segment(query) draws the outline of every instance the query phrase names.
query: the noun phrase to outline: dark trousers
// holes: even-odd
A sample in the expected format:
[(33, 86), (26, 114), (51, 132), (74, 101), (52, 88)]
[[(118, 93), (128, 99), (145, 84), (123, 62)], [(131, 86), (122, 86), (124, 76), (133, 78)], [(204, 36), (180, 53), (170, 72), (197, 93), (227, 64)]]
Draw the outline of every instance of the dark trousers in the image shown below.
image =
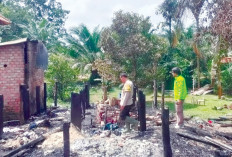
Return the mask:
[(122, 111), (120, 113), (120, 118), (121, 120), (125, 120), (127, 116), (130, 116), (129, 113), (132, 107), (133, 107), (133, 103), (132, 105), (126, 105)]

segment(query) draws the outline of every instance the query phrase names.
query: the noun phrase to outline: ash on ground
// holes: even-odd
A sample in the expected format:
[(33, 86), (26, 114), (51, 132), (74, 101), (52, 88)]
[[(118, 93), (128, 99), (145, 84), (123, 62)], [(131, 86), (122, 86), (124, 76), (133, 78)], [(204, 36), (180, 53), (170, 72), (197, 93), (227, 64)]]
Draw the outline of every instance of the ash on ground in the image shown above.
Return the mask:
[[(71, 125), (70, 130), (70, 156), (87, 157), (109, 157), (113, 156), (118, 157), (144, 157), (163, 156), (162, 131), (162, 127), (158, 124), (157, 119), (160, 119), (160, 113), (150, 108), (147, 108), (147, 131), (143, 132), (136, 131), (126, 134), (122, 134), (122, 129), (120, 128), (112, 130), (104, 130), (105, 127), (97, 123), (96, 111), (96, 107), (87, 110), (85, 118), (82, 123), (82, 131), (78, 130), (75, 126)], [(25, 125), (19, 126), (4, 127), (4, 131), (3, 138), (0, 142), (0, 156), (4, 156), (11, 151), (41, 136), (45, 136), (47, 138), (42, 142), (33, 147), (25, 149), (13, 156), (38, 157), (63, 157), (63, 135), (62, 126), (64, 122), (70, 121), (70, 109), (59, 108), (51, 111), (50, 115), (46, 114), (36, 117)], [(216, 148), (209, 145), (194, 141), (177, 135), (177, 131), (188, 132), (184, 128), (180, 130), (174, 128), (175, 124), (173, 122), (170, 126), (170, 133), (172, 152), (173, 156), (180, 157), (213, 157), (217, 155), (226, 156), (230, 156), (232, 155), (230, 151)], [(204, 126), (200, 129), (219, 130), (218, 125), (211, 126), (207, 126), (204, 121), (196, 118), (192, 118), (184, 123), (188, 126)], [(49, 121), (49, 126), (44, 125), (38, 126), (39, 122), (45, 120), (45, 119)], [(231, 133), (231, 127), (227, 130), (223, 130), (224, 132)], [(232, 141), (226, 140), (228, 145), (232, 146)], [(169, 117), (174, 118), (175, 116), (171, 113)]]

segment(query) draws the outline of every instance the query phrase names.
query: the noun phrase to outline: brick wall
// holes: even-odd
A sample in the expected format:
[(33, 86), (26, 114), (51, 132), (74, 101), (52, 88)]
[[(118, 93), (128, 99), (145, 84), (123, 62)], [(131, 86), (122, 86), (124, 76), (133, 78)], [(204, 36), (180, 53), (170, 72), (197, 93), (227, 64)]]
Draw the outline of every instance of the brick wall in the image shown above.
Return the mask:
[[(13, 120), (17, 119), (23, 122), (23, 116), (24, 118), (23, 109), (23, 104), (21, 100), (20, 89), (20, 85), (24, 84), (28, 86), (29, 90), (29, 94), (30, 114), (32, 115), (36, 113), (36, 86), (40, 86), (41, 104), (41, 109), (43, 109), (44, 89), (44, 70), (36, 68), (36, 54), (38, 53), (37, 48), (37, 42), (32, 42), (31, 41), (27, 42), (13, 45), (0, 46), (0, 92), (4, 97), (4, 121), (9, 120)], [(26, 56), (26, 61), (24, 56), (24, 55)]]
[(21, 119), (21, 115), (22, 109), (20, 96), (19, 85), (24, 83), (24, 53), (23, 44), (18, 44), (16, 45), (1, 46), (0, 49), (0, 94), (4, 94), (4, 120), (19, 119)]

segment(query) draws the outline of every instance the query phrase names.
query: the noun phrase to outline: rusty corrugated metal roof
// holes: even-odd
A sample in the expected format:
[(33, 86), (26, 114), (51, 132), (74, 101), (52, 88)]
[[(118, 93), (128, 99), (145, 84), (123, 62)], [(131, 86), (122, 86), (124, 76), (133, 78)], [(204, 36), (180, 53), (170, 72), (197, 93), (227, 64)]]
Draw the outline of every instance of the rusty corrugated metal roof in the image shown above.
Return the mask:
[(7, 25), (11, 24), (11, 21), (6, 18), (0, 14), (0, 25)]
[(0, 42), (0, 46), (12, 45), (26, 42), (28, 41), (28, 38), (23, 38), (21, 39), (16, 40), (12, 41), (9, 41), (1, 43)]

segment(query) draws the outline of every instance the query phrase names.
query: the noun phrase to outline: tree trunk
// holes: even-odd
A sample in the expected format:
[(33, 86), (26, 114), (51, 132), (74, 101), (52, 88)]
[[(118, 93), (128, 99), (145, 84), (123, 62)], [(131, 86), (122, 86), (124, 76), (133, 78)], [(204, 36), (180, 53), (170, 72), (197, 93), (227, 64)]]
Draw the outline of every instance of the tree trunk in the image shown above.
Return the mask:
[(103, 101), (106, 101), (107, 99), (107, 88), (104, 84), (102, 87), (103, 93)]
[(222, 91), (221, 78), (221, 65), (220, 60), (219, 58), (218, 65), (217, 75), (218, 81), (218, 97), (220, 100), (222, 95)]
[(172, 30), (171, 32), (172, 24), (172, 20), (173, 19), (169, 18), (169, 25), (168, 23), (169, 27), (169, 39), (170, 47), (172, 47)]
[[(199, 90), (200, 86), (200, 51), (198, 51), (197, 58), (197, 71), (198, 83), (197, 84), (199, 85), (197, 86)], [(196, 48), (198, 49), (197, 45), (198, 47), (199, 43), (198, 45), (199, 41), (198, 36), (200, 34), (199, 23), (199, 15), (195, 17), (196, 21), (197, 29), (197, 33), (195, 41), (196, 39)]]
[(197, 54), (197, 69), (198, 83), (198, 90), (200, 87), (200, 58)]

